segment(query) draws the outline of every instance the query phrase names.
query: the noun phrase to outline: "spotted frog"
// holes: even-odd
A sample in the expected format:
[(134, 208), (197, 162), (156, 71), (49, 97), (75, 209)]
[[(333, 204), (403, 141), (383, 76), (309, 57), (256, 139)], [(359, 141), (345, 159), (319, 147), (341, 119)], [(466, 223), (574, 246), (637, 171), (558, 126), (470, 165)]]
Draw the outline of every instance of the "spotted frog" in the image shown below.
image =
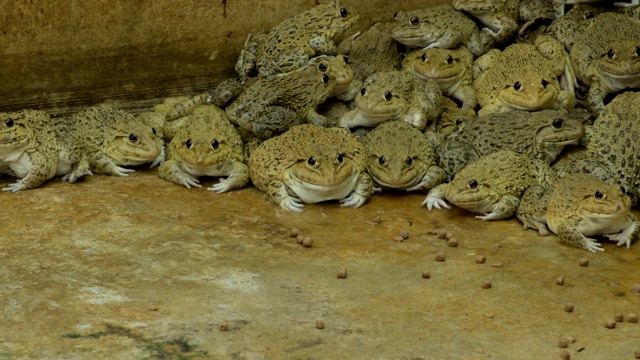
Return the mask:
[(513, 37), (516, 33), (518, 29), (518, 24), (520, 4), (520, 0), (453, 0), (453, 6), (455, 9), (469, 13), (471, 15), (486, 26), (482, 30), (492, 36), (498, 44), (504, 43)]

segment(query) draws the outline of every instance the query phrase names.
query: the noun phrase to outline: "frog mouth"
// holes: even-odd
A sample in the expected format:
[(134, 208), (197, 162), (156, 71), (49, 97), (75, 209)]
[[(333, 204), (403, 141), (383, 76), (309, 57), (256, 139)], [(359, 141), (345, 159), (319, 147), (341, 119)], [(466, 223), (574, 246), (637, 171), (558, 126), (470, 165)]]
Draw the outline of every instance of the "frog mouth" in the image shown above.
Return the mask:
[(29, 136), (21, 136), (23, 137), (8, 139), (1, 139), (3, 143), (0, 143), (0, 158), (6, 161), (13, 161), (4, 158), (9, 155), (20, 155), (25, 150), (31, 146), (31, 142)]
[(431, 43), (433, 43), (436, 39), (431, 36), (425, 35), (406, 35), (391, 31), (391, 37), (395, 40), (407, 46), (414, 47), (419, 47), (426, 46)]
[(207, 176), (216, 177), (225, 176), (229, 175), (228, 171), (225, 171), (224, 167), (219, 164), (209, 165), (204, 165), (200, 166), (189, 164), (184, 164), (183, 162), (183, 166), (187, 173), (196, 176)]
[(297, 177), (293, 172), (289, 172), (286, 184), (296, 195), (298, 197), (304, 202), (308, 204), (313, 204), (319, 202), (330, 200), (337, 200), (342, 199), (348, 196), (356, 186), (360, 174), (359, 171), (354, 171), (353, 174), (341, 182), (336, 184), (313, 184)]
[(621, 208), (622, 209), (618, 212), (613, 211), (604, 213), (604, 212), (585, 210), (587, 209), (582, 209), (582, 214), (590, 218), (605, 219), (614, 219), (622, 216), (626, 216), (627, 213), (629, 213), (629, 209)]
[(418, 183), (420, 179), (416, 177), (416, 178), (410, 181), (403, 183), (400, 184), (396, 183), (390, 183), (383, 181), (379, 178), (370, 172), (369, 174), (374, 182), (375, 183), (380, 186), (384, 188), (400, 189), (403, 190), (414, 186)]

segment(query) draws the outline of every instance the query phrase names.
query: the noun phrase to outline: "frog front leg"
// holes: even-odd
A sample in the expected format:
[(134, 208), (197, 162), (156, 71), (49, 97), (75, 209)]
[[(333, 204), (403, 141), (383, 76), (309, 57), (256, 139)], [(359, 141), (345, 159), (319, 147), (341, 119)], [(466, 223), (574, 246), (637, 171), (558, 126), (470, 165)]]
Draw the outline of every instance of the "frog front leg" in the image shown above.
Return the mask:
[[(19, 165), (20, 169), (26, 166), (30, 168), (29, 172), (20, 180), (5, 187), (1, 190), (15, 192), (23, 190), (35, 188), (37, 187), (55, 175), (56, 167), (56, 159), (48, 159), (43, 153), (37, 152), (32, 153), (23, 153), (20, 158)], [(12, 165), (12, 171), (16, 172)]]
[(616, 246), (626, 245), (626, 248), (630, 248), (630, 243), (637, 239), (640, 228), (638, 225), (638, 221), (637, 217), (633, 214), (629, 214), (627, 219), (630, 225), (619, 233), (613, 234), (603, 235), (612, 241), (618, 241)]
[(304, 204), (300, 198), (290, 195), (284, 182), (277, 180), (272, 180), (267, 187), (266, 191), (267, 197), (271, 202), (287, 210), (299, 213), (303, 211)]
[(600, 251), (604, 251), (599, 243), (594, 239), (586, 237), (578, 230), (583, 226), (588, 226), (585, 220), (581, 218), (572, 218), (560, 225), (557, 230), (557, 234), (559, 237), (561, 242), (572, 246), (587, 250), (593, 253)]
[(91, 167), (91, 171), (95, 173), (103, 173), (115, 176), (127, 176), (131, 173), (135, 172), (135, 170), (121, 167), (115, 164), (107, 155), (100, 151), (88, 155)]
[(476, 216), (475, 218), (485, 221), (492, 220), (500, 220), (509, 218), (515, 214), (518, 208), (521, 200), (517, 197), (509, 195), (505, 195), (495, 205), (491, 212), (481, 216)]
[(518, 29), (518, 25), (517, 21), (504, 14), (491, 14), (487, 16), (480, 16), (481, 20), (487, 27), (483, 28), (482, 30), (490, 35), (494, 38), (496, 43), (503, 43), (506, 41), (516, 33)]
[(437, 166), (431, 166), (427, 171), (419, 183), (416, 185), (407, 189), (407, 191), (428, 190), (440, 184), (445, 181), (447, 176), (444, 170)]
[(192, 187), (201, 187), (198, 180), (194, 177), (184, 171), (177, 160), (170, 160), (162, 163), (158, 169), (158, 173), (159, 177), (165, 180), (184, 186), (189, 189)]
[(542, 237), (549, 234), (549, 231), (546, 225), (546, 206), (550, 193), (545, 190), (542, 186), (533, 186), (526, 191), (521, 200), (518, 208), (516, 214), (517, 217), (523, 224), (524, 229), (536, 229)]
[(227, 178), (221, 180), (219, 183), (207, 188), (207, 191), (213, 191), (219, 194), (232, 190), (241, 188), (247, 185), (250, 179), (248, 166), (243, 163), (239, 161), (236, 161), (231, 164), (228, 174)]
[(605, 106), (604, 99), (608, 93), (608, 90), (605, 84), (603, 84), (600, 80), (596, 79), (592, 79), (587, 97), (589, 110), (599, 113), (603, 111)]
[(359, 177), (358, 181), (353, 191), (345, 198), (340, 200), (341, 207), (349, 207), (358, 208), (365, 204), (372, 195), (373, 191), (373, 185), (372, 181), (370, 177), (367, 173), (362, 173)]
[(448, 205), (445, 199), (445, 191), (449, 184), (445, 183), (437, 186), (431, 189), (427, 195), (425, 199), (421, 204), (421, 206), (426, 206), (430, 212), (433, 208), (440, 209), (451, 209), (451, 206)]
[(72, 183), (73, 183), (78, 179), (84, 176), (92, 176), (93, 174), (90, 168), (90, 164), (87, 155), (82, 150), (80, 157), (77, 162), (72, 165), (72, 171), (66, 174), (62, 177), (62, 181), (66, 181)]
[(463, 84), (456, 88), (455, 91), (450, 95), (454, 98), (462, 102), (461, 109), (475, 109), (478, 103), (477, 100), (477, 93), (474, 87), (468, 84)]

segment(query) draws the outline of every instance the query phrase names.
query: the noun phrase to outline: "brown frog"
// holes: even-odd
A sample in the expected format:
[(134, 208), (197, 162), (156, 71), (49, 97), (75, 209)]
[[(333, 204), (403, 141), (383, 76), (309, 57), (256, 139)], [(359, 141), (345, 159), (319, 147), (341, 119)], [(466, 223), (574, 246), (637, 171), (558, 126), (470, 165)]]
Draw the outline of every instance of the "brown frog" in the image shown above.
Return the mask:
[(518, 20), (519, 16), (520, 0), (453, 0), (453, 6), (455, 9), (469, 13), (471, 15), (486, 26), (482, 30), (492, 36), (498, 44), (504, 43), (514, 36), (518, 29)]

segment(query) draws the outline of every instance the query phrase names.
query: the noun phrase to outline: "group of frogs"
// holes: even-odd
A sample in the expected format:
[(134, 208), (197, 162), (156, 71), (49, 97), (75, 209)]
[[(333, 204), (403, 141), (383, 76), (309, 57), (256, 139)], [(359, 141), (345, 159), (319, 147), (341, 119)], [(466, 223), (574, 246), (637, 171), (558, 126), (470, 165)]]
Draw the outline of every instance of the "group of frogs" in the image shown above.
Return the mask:
[(452, 4), (395, 13), (389, 23), (377, 23), (336, 43), (360, 19), (358, 14), (333, 0), (289, 18), (268, 30), (249, 35), (235, 65), (240, 78), (222, 81), (209, 91), (191, 96), (166, 99), (152, 110), (135, 116), (106, 104), (88, 108), (66, 119), (52, 119), (44, 112), (29, 110), (0, 114), (0, 171), (19, 179), (2, 190), (15, 191), (34, 188), (56, 175), (69, 182), (97, 172), (124, 177), (134, 170), (127, 167), (151, 162), (161, 178), (189, 188), (200, 187), (199, 176), (219, 177), (220, 181), (207, 189), (219, 193), (241, 188), (252, 182), (272, 202), (289, 211), (301, 212), (304, 205), (338, 199), (343, 207), (359, 208), (378, 190), (429, 192), (422, 205), (431, 210), (457, 206), (479, 214), (477, 219), (496, 220), (515, 216), (542, 235), (555, 232), (563, 243), (594, 252), (604, 250), (593, 236), (602, 235), (628, 248), (640, 231), (636, 217), (629, 211), (640, 199), (640, 122), (640, 93), (624, 90), (640, 88), (640, 7), (636, 1), (612, 5), (595, 1), (521, 0), (453, 0)]

